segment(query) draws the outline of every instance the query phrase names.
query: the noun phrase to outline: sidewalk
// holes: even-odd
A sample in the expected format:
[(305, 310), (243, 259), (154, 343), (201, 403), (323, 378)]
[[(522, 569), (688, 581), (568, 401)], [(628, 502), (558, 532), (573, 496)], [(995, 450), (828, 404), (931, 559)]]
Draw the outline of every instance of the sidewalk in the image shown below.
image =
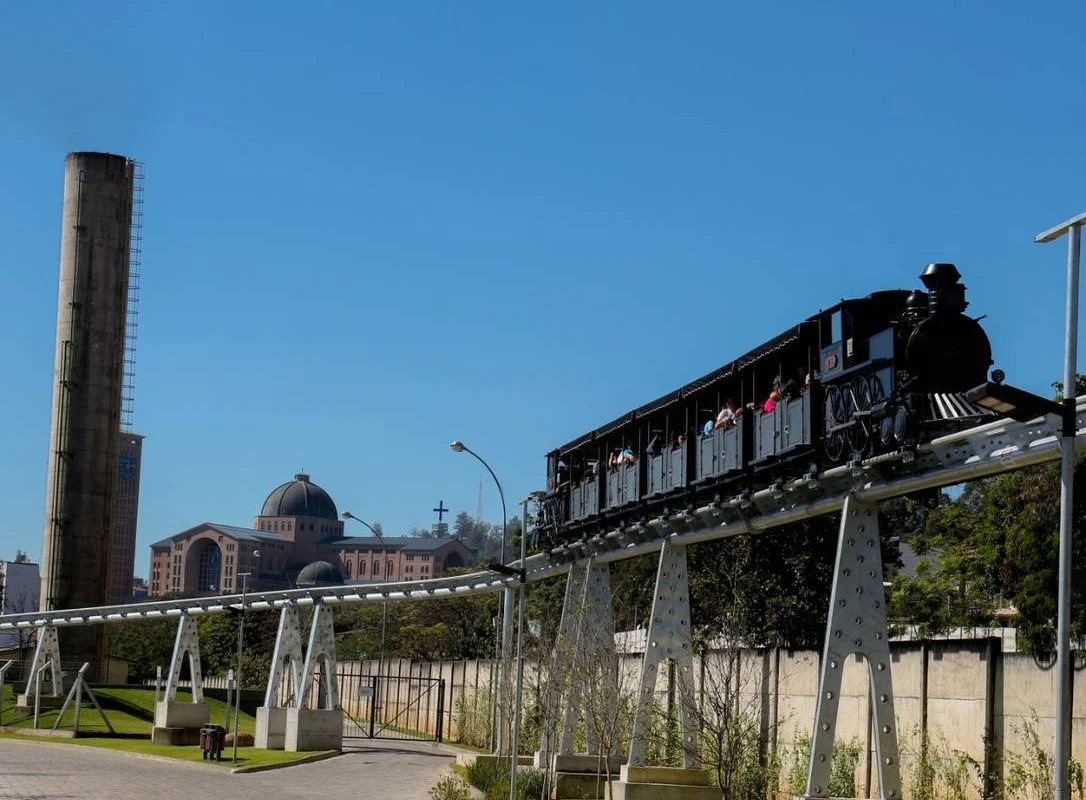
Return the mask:
[(225, 796), (235, 800), (327, 800), (337, 798), (376, 800), (409, 800), (424, 798), (455, 758), (455, 750), (431, 743), (408, 741), (367, 741), (352, 745), (339, 757), (282, 769), (245, 774), (230, 774), (227, 770), (195, 762), (171, 762), (108, 750), (6, 739), (0, 745), (0, 798), (20, 798), (24, 800), (83, 798), (107, 798), (111, 800), (201, 800)]

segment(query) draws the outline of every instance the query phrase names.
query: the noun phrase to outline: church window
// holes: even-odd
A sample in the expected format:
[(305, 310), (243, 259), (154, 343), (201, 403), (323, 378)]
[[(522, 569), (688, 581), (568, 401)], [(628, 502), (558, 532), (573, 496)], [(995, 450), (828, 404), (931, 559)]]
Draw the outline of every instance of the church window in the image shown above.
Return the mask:
[(373, 561), (373, 576), (380, 576), (380, 565), (378, 561)]
[(222, 557), (220, 549), (214, 543), (206, 543), (200, 553), (197, 580), (197, 591), (211, 591), (219, 580)]
[(366, 562), (359, 560), (359, 572), (358, 574), (361, 578), (366, 572)]
[(349, 559), (346, 563), (346, 577), (351, 579), (352, 575), (352, 563)]

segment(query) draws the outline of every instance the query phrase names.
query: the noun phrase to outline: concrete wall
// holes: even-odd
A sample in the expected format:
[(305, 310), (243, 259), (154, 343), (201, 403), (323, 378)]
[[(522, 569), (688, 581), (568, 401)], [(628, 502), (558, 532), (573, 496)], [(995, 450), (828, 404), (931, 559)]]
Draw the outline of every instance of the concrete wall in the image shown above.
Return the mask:
[[(1000, 754), (1024, 752), (1022, 729), (1036, 719), (1041, 745), (1050, 751), (1054, 727), (1055, 671), (1024, 654), (1002, 653), (997, 639), (926, 642), (894, 642), (891, 646), (891, 664), (903, 782), (907, 791), (916, 767), (922, 731), (927, 730), (931, 752), (946, 760), (956, 751), (984, 765), (988, 740)], [(809, 740), (813, 724), (820, 660), (819, 652), (776, 649), (744, 650), (739, 668), (731, 673), (733, 685), (739, 684), (741, 704), (760, 721), (765, 747), (778, 749), (786, 776), (799, 742)], [(444, 678), (445, 692), (443, 728), (446, 739), (459, 740), (462, 712), (474, 704), (486, 715), (492, 671), (490, 661), (421, 663), (395, 659), (384, 663), (386, 675)], [(857, 743), (861, 754), (855, 777), (860, 796), (877, 795), (877, 768), (870, 722), (871, 704), (866, 663), (851, 657), (844, 665), (836, 741)], [(1073, 758), (1086, 764), (1086, 679), (1074, 683)], [(342, 665), (341, 694), (346, 707), (349, 697), (357, 697), (357, 685), (346, 675), (376, 674), (376, 661)], [(623, 691), (636, 689), (641, 655), (623, 654)], [(662, 667), (655, 686), (655, 699), (665, 709), (669, 701), (678, 702), (679, 691), (669, 692), (668, 669)], [(524, 693), (526, 707), (532, 707), (541, 690), (534, 665), (527, 664)], [(695, 662), (695, 684), (699, 691), (711, 691), (717, 667)], [(436, 697), (423, 702), (419, 728), (432, 732), (436, 725)], [(969, 794), (978, 797), (984, 788), (979, 778), (971, 778)]]

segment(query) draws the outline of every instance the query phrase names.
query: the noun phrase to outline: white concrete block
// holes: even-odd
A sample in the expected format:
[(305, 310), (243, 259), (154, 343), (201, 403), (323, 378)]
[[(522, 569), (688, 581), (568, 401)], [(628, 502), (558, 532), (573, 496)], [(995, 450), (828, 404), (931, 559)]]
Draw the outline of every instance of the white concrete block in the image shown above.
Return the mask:
[(261, 707), (256, 708), (256, 725), (255, 748), (282, 750), (285, 748), (287, 709), (279, 707)]
[(342, 748), (343, 728), (343, 713), (341, 709), (327, 709), (287, 708), (284, 749), (289, 752), (297, 752), (321, 750), (338, 750)]
[(209, 723), (210, 719), (210, 707), (205, 703), (159, 701), (156, 705), (155, 712), (155, 727), (166, 728), (198, 728)]

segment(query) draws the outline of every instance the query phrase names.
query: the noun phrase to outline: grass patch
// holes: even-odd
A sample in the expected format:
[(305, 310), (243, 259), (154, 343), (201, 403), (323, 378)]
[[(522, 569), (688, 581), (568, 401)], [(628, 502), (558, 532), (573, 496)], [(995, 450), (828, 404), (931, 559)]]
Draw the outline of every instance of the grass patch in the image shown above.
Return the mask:
[[(126, 688), (105, 688), (94, 690), (96, 696), (117, 733), (124, 736), (142, 735), (150, 738), (154, 715), (154, 689), (130, 687)], [(4, 686), (4, 696), (0, 700), (0, 719), (5, 726), (33, 728), (33, 716), (18, 720), (14, 719), (15, 698), (10, 686)], [(101, 716), (85, 695), (80, 714), (80, 733), (108, 733), (108, 728)], [(210, 709), (210, 723), (223, 725), (232, 731), (233, 724), (226, 725), (226, 704), (222, 701), (205, 696), (205, 702)], [(42, 709), (39, 720), (39, 728), (51, 729), (57, 719), (59, 709)], [(240, 730), (255, 735), (255, 718), (242, 711), (238, 721)], [(58, 727), (71, 730), (74, 718), (74, 710), (69, 708)], [(191, 702), (191, 693), (180, 689), (177, 694), (178, 702)]]
[[(202, 752), (198, 746), (177, 746), (155, 745), (148, 740), (107, 737), (82, 737), (74, 739), (53, 739), (13, 733), (0, 733), (0, 739), (12, 739), (68, 745), (92, 747), (139, 754), (161, 756), (180, 760), (201, 762), (230, 769), (232, 765), (230, 748), (224, 749), (222, 761), (204, 761)], [(310, 752), (290, 752), (243, 747), (238, 749), (238, 767), (284, 765), (310, 758), (316, 753)]]
[[(28, 734), (0, 733), (0, 739), (5, 738), (93, 747), (197, 762), (204, 761), (202, 752), (198, 746), (172, 746), (151, 744), (150, 737), (153, 721), (154, 692), (150, 688), (102, 688), (94, 692), (119, 736), (110, 736), (102, 718), (85, 697), (80, 713), (80, 737), (75, 739), (47, 739)], [(238, 767), (285, 765), (312, 757), (312, 752), (291, 753), (245, 747), (238, 749)], [(6, 726), (33, 728), (33, 718), (14, 720), (15, 697), (10, 686), (5, 686), (0, 702), (0, 720)], [(224, 702), (204, 697), (211, 710), (211, 723), (224, 725), (227, 707)], [(38, 728), (50, 729), (56, 720), (59, 708), (41, 712)], [(255, 733), (255, 719), (243, 711), (239, 714), (239, 728), (244, 732)], [(231, 768), (231, 748), (226, 748), (221, 762), (210, 761), (206, 763)], [(68, 709), (59, 727), (71, 730), (73, 711)], [(178, 691), (177, 701), (192, 701), (190, 692)]]

